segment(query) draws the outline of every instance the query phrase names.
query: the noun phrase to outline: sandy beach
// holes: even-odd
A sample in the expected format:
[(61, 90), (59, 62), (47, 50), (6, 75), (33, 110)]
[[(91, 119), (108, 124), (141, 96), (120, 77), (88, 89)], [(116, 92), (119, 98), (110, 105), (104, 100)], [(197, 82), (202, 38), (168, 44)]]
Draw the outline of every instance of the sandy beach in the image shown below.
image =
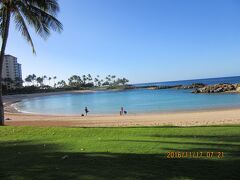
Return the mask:
[(240, 124), (240, 109), (234, 109), (232, 110), (217, 110), (197, 112), (189, 112), (162, 114), (156, 114), (134, 115), (129, 115), (120, 117), (119, 115), (113, 116), (91, 116), (86, 117), (74, 116), (63, 116), (41, 115), (36, 115), (20, 113), (6, 113), (5, 117), (12, 120), (6, 120), (6, 125), (21, 126), (19, 125), (42, 126), (68, 126), (91, 127), (104, 127), (137, 126), (156, 126), (163, 125), (186, 126), (214, 125), (227, 124)]
[[(123, 127), (132, 126), (158, 126), (163, 125), (184, 126), (218, 125), (225, 124), (240, 124), (240, 109), (220, 109), (200, 111), (182, 112), (167, 113), (145, 114), (128, 115), (124, 116), (114, 115), (90, 115), (86, 117), (83, 117), (75, 115), (70, 116), (50, 115), (20, 113), (11, 105), (22, 100), (23, 99), (36, 97), (49, 95), (62, 94), (67, 92), (57, 92), (55, 93), (44, 93), (20, 95), (4, 96), (5, 113), (6, 125), (17, 126), (56, 126), (79, 127)], [(72, 91), (66, 93), (82, 93), (91, 92), (93, 91)]]

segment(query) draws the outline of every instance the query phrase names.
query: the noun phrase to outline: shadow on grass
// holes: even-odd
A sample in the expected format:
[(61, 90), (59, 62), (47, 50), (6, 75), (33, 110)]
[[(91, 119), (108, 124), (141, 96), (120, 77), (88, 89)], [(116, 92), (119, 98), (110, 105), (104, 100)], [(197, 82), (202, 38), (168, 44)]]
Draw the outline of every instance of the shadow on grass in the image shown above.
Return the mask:
[(233, 136), (223, 135), (208, 135), (210, 136), (206, 135), (165, 135), (159, 134), (155, 134), (150, 137), (161, 138), (185, 138), (183, 139), (188, 138), (196, 139), (209, 140), (219, 142), (223, 141), (226, 142), (240, 142), (240, 136), (235, 136), (237, 135)]
[(24, 179), (103, 179), (205, 179), (239, 179), (239, 167), (240, 159), (226, 160), (189, 159), (167, 159), (165, 154), (135, 154), (113, 153), (92, 153), (76, 152), (63, 152), (60, 146), (53, 144), (39, 144), (35, 142), (23, 142), (8, 142), (0, 143), (0, 179), (15, 179), (19, 180)]
[[(201, 148), (201, 150), (212, 150), (220, 152), (226, 151), (225, 152), (230, 148), (231, 150), (231, 154), (235, 156), (240, 156), (240, 151), (239, 153), (240, 147), (240, 145), (233, 144), (219, 143), (195, 142), (190, 142), (182, 141), (184, 142), (178, 141), (180, 142), (169, 140), (171, 141), (164, 140), (166, 141), (154, 140), (118, 140), (118, 142), (124, 142), (141, 143), (153, 143), (168, 144), (181, 145), (185, 146), (187, 145), (203, 147), (203, 146), (206, 148)], [(111, 141), (113, 140), (106, 140), (106, 142)], [(184, 149), (187, 150), (189, 151), (189, 149)], [(197, 149), (200, 150), (200, 148)]]

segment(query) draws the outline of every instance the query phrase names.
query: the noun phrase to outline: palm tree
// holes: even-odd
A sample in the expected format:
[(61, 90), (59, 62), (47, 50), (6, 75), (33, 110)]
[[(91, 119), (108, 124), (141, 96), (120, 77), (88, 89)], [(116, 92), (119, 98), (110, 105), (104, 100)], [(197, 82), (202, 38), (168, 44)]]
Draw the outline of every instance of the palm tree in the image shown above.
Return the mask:
[(115, 81), (116, 76), (114, 75), (112, 75), (111, 78), (112, 84), (115, 85), (116, 83), (116, 79)]
[[(0, 79), (2, 79), (2, 71), (3, 63), (9, 32), (10, 22), (15, 22), (16, 28), (30, 44), (32, 48), (33, 53), (35, 53), (35, 50), (33, 42), (28, 29), (28, 25), (33, 27), (36, 33), (45, 39), (50, 35), (50, 30), (61, 32), (62, 28), (62, 24), (57, 20), (55, 16), (59, 11), (59, 6), (57, 0), (0, 0), (0, 34), (1, 38), (0, 67)], [(2, 81), (0, 81), (0, 125), (4, 125), (4, 110), (2, 98)], [(13, 18), (13, 21), (10, 19)]]
[(95, 86), (99, 86), (100, 88), (101, 84), (101, 80), (99, 79), (100, 77), (98, 74), (97, 76), (94, 80), (95, 84)]
[(87, 80), (87, 76), (85, 75), (82, 76), (83, 82), (84, 86), (85, 85)]
[(34, 82), (37, 81), (37, 76), (34, 74), (33, 73), (31, 77), (32, 79), (33, 85), (35, 85)]
[(62, 80), (57, 83), (58, 85), (58, 87), (63, 88), (67, 86), (66, 82), (63, 80)]
[(45, 86), (45, 79), (47, 79), (47, 76), (45, 74), (43, 77), (43, 83)]
[(56, 81), (57, 77), (55, 76), (53, 77), (54, 83), (54, 87), (56, 87), (55, 79)]
[(92, 79), (93, 80), (91, 75), (89, 73), (87, 76), (88, 83), (91, 83)]
[(49, 87), (50, 86), (50, 82), (52, 78), (50, 76), (48, 79), (49, 83)]
[(103, 86), (102, 85), (104, 81), (105, 80), (101, 79), (98, 84), (99, 86)]
[(107, 80), (103, 83), (104, 86), (112, 84), (111, 83), (111, 75), (108, 75), (108, 77), (107, 75), (105, 79)]
[(116, 85), (123, 85), (123, 86), (127, 84), (129, 81), (128, 79), (124, 78), (120, 79), (119, 77), (116, 82)]
[(29, 86), (32, 82), (32, 75), (29, 75), (25, 78), (25, 82), (28, 83)]
[(125, 78), (122, 79), (122, 84), (125, 85), (129, 82), (129, 80)]
[(82, 83), (81, 77), (77, 75), (75, 75), (71, 76), (68, 80), (69, 82), (69, 86), (72, 87), (80, 87)]
[(99, 79), (98, 78), (94, 78), (95, 86), (98, 86)]
[(39, 85), (39, 86), (43, 86), (43, 77), (37, 77), (36, 80)]

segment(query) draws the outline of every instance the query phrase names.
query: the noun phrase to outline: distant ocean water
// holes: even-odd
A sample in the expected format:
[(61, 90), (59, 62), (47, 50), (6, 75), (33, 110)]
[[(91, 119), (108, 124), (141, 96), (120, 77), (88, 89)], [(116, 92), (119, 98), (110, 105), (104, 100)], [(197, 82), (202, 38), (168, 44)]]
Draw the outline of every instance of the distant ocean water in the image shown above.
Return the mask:
[(240, 83), (240, 76), (234, 76), (232, 77), (224, 77), (216, 78), (198, 79), (189, 80), (171, 81), (161, 82), (145, 83), (133, 84), (136, 86), (149, 86), (153, 85), (160, 86), (166, 86), (183, 85), (190, 85), (194, 83), (202, 83), (208, 85), (210, 85), (222, 83), (232, 83), (230, 84)]
[[(109, 91), (98, 92), (82, 94), (73, 94), (69, 93), (58, 95), (46, 96), (23, 100), (15, 105), (20, 111), (32, 113), (47, 114), (58, 114), (67, 115), (84, 113), (85, 105), (89, 108), (91, 114), (119, 114), (120, 108), (123, 107), (127, 110), (129, 114), (142, 113), (174, 112), (177, 111), (200, 110), (222, 108), (240, 108), (240, 94), (195, 94), (191, 93), (192, 90), (163, 89), (163, 90), (135, 89), (134, 90), (118, 91), (113, 92)], [(223, 83), (240, 83), (240, 76), (236, 77), (216, 78), (208, 79), (204, 79), (181, 81), (168, 82), (152, 83), (138, 84), (138, 86), (153, 85), (180, 85), (178, 84), (188, 85), (194, 83), (214, 84)]]

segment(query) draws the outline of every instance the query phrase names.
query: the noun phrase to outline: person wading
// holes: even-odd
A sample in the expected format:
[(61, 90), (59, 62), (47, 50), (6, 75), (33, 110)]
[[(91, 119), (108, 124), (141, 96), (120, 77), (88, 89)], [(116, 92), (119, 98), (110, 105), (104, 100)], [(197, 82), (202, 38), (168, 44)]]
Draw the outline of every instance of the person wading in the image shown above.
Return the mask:
[(87, 107), (85, 107), (85, 111), (86, 117), (89, 111)]

